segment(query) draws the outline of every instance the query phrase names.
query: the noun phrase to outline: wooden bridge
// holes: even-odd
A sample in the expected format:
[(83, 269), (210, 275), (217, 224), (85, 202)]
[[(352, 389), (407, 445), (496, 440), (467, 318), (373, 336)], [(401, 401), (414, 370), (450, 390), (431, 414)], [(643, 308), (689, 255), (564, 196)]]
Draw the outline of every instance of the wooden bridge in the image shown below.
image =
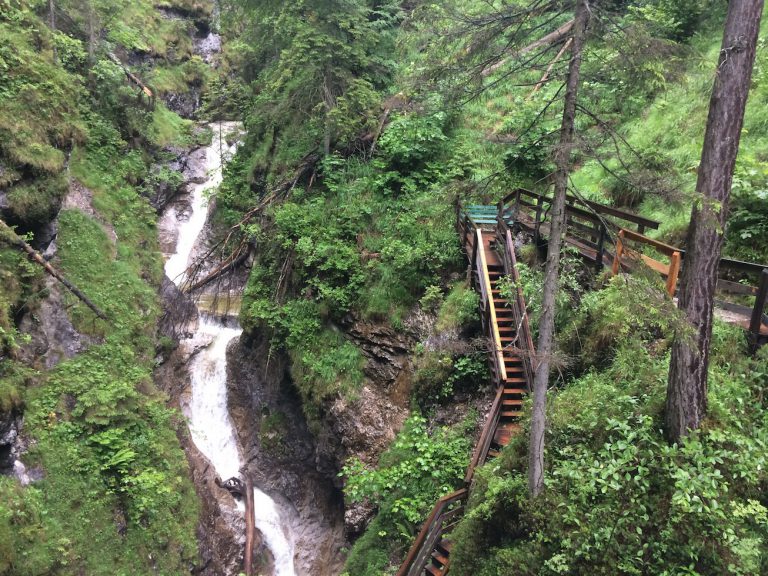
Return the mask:
[[(396, 576), (445, 576), (450, 568), (451, 533), (463, 513), (476, 468), (498, 455), (500, 451), (520, 429), (519, 423), (524, 395), (529, 392), (533, 379), (535, 353), (519, 277), (514, 249), (513, 228), (530, 234), (538, 247), (545, 247), (549, 228), (546, 216), (551, 205), (551, 197), (519, 188), (496, 205), (475, 205), (458, 208), (457, 225), (463, 249), (468, 259), (471, 283), (480, 296), (480, 307), (483, 330), (489, 342), (488, 360), (497, 393), (470, 462), (462, 488), (439, 499), (421, 529)], [(614, 208), (568, 196), (566, 210), (567, 226), (565, 240), (600, 271), (607, 267), (615, 274), (622, 270), (632, 270), (643, 265), (666, 278), (667, 292), (674, 297), (685, 251), (648, 238), (643, 233), (648, 229), (657, 229), (661, 223)], [(768, 318), (764, 313), (768, 291), (768, 266), (725, 259), (720, 262), (719, 297), (756, 297), (752, 308), (733, 301), (717, 300), (718, 307), (733, 314), (731, 321), (746, 328), (753, 348), (768, 342)], [(509, 276), (511, 293), (500, 289), (500, 279)], [(656, 258), (669, 258), (668, 263)]]

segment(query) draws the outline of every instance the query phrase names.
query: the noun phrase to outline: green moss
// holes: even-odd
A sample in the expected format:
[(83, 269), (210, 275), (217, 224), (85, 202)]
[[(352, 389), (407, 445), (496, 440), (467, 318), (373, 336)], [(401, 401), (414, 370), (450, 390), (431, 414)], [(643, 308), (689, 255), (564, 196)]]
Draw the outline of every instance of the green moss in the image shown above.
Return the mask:
[(61, 205), (62, 200), (68, 190), (67, 181), (63, 173), (55, 176), (42, 176), (30, 182), (21, 183), (11, 187), (7, 197), (8, 201), (8, 208), (16, 221), (28, 227), (35, 227), (44, 225), (53, 220)]
[(190, 141), (191, 135), (192, 122), (182, 118), (177, 114), (169, 110), (163, 105), (158, 105), (152, 113), (150, 122), (147, 133), (149, 139), (152, 144), (161, 147), (174, 146), (183, 146)]

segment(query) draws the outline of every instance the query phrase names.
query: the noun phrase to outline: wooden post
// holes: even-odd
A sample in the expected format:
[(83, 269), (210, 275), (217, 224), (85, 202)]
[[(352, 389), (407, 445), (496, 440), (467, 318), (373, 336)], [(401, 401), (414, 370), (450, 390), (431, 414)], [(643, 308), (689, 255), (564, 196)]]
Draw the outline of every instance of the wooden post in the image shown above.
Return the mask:
[(597, 273), (601, 272), (603, 265), (603, 255), (606, 233), (604, 224), (600, 223), (599, 227), (600, 230), (597, 247), (595, 261), (595, 268)]
[(539, 195), (537, 199), (534, 230), (534, 243), (538, 249), (540, 242), (540, 231), (539, 233), (541, 215), (543, 203), (543, 196)]
[(619, 231), (616, 244), (616, 250), (613, 263), (612, 269), (612, 273), (614, 276), (618, 274), (620, 270), (621, 257), (623, 253), (623, 247), (624, 231), (623, 229)]
[(253, 576), (253, 571), (252, 562), (255, 537), (255, 528), (254, 491), (253, 484), (250, 478), (246, 475), (245, 485), (246, 489), (245, 499), (246, 505), (245, 515), (246, 525), (246, 536), (244, 562), (244, 571), (247, 576)]
[(667, 291), (671, 297), (674, 297), (681, 263), (681, 255), (679, 251), (674, 251), (671, 257), (667, 281), (666, 285)]
[(768, 295), (768, 269), (764, 269), (761, 274), (759, 285), (751, 318), (749, 330), (750, 344), (753, 351), (756, 350), (761, 330), (763, 313)]

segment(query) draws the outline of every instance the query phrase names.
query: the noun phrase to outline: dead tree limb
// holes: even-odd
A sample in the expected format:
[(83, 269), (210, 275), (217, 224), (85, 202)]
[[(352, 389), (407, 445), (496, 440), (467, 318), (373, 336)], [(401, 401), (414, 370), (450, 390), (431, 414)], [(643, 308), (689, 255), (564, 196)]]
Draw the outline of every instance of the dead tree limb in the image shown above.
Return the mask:
[(563, 40), (569, 36), (574, 25), (574, 20), (571, 20), (564, 24), (554, 31), (548, 34), (511, 55), (482, 70), (481, 76), (486, 77), (492, 74), (502, 67), (511, 60), (534, 50), (542, 46), (559, 42)]
[(217, 279), (226, 273), (234, 269), (244, 262), (249, 257), (251, 250), (249, 245), (244, 251), (239, 251), (234, 253), (215, 269), (202, 279), (198, 280), (191, 284), (183, 287), (183, 292), (192, 292), (204, 286)]
[(549, 65), (543, 76), (535, 86), (532, 91), (527, 98), (528, 100), (534, 96), (541, 88), (548, 79), (553, 69), (556, 64), (571, 45), (573, 38), (569, 38), (555, 57)]
[(2, 232), (1, 238), (6, 240), (13, 246), (18, 248), (27, 254), (30, 260), (44, 268), (46, 272), (61, 283), (81, 301), (93, 311), (100, 319), (107, 320), (107, 315), (91, 301), (87, 296), (51, 265), (33, 248), (13, 231), (4, 221), (0, 220), (0, 228)]

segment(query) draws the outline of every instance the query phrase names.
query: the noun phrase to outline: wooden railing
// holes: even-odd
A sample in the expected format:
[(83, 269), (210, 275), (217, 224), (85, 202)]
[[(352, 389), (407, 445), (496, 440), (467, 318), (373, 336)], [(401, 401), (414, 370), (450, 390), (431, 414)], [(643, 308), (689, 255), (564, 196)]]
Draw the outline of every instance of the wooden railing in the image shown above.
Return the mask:
[[(578, 248), (584, 256), (592, 259), (597, 269), (604, 267), (606, 255), (609, 259), (613, 256), (608, 248), (614, 244), (614, 237), (619, 229), (633, 227), (641, 234), (647, 229), (656, 229), (660, 226), (659, 222), (618, 209), (568, 195), (565, 209), (567, 224), (566, 242)], [(499, 219), (507, 220), (511, 217), (516, 223), (531, 232), (536, 246), (542, 243), (542, 229), (547, 226), (545, 220), (552, 201), (551, 197), (528, 190), (520, 188), (509, 194), (499, 203), (498, 210)]]
[(751, 315), (749, 328), (750, 340), (750, 347), (754, 352), (762, 340), (768, 339), (762, 333), (762, 325), (768, 325), (768, 317), (764, 314), (768, 297), (768, 269), (763, 269), (760, 278), (759, 287), (756, 296), (756, 301)]
[[(673, 295), (679, 275), (685, 262), (686, 251), (651, 239), (642, 234), (648, 229), (659, 229), (660, 223), (625, 211), (568, 195), (566, 206), (567, 223), (565, 241), (578, 249), (584, 257), (594, 262), (597, 271), (607, 265), (616, 268), (616, 252), (626, 253), (625, 246), (616, 246), (624, 240), (630, 240), (649, 245), (659, 252), (670, 257), (669, 266), (647, 255), (637, 254), (638, 258), (667, 278), (667, 292)], [(765, 313), (765, 297), (761, 298), (761, 290), (767, 281), (763, 275), (768, 266), (724, 258), (719, 262), (717, 288), (719, 293), (726, 295), (755, 296), (755, 303), (751, 308), (731, 299), (716, 299), (717, 307), (739, 314), (748, 319), (749, 342), (762, 343), (768, 340), (765, 327), (768, 323)], [(551, 197), (524, 189), (517, 189), (505, 197), (497, 207), (498, 220), (510, 221), (532, 235), (537, 247), (542, 241), (542, 231), (547, 229), (546, 216), (552, 201)], [(624, 254), (619, 253), (617, 263), (622, 264)]]
[(465, 487), (439, 499), (424, 523), (405, 560), (398, 571), (396, 576), (417, 576), (421, 574), (436, 544), (442, 536), (444, 528), (454, 520), (459, 513), (469, 493)]
[[(679, 249), (631, 231), (623, 229), (618, 234), (612, 270), (613, 275), (618, 274), (624, 264), (623, 259), (625, 255), (632, 261), (636, 262), (641, 261), (646, 265), (666, 278), (666, 290), (670, 296), (674, 296), (681, 264), (681, 253)], [(627, 240), (650, 246), (658, 252), (670, 258), (670, 263), (666, 264), (649, 256), (628, 248), (625, 244)]]
[(529, 323), (526, 304), (521, 282), (514, 249), (514, 241), (511, 230), (505, 219), (499, 217), (496, 230), (497, 240), (497, 245), (502, 247), (502, 256), (505, 272), (512, 280), (516, 288), (516, 295), (510, 302), (517, 328), (518, 326), (516, 343), (520, 353), (528, 382), (533, 382), (535, 367), (533, 363), (535, 356), (535, 348)]
[(467, 469), (464, 481), (466, 486), (470, 486), (474, 477), (475, 470), (484, 463), (487, 459), (497, 426), (500, 419), (504, 386), (498, 386), (495, 398), (479, 439), (476, 445), (469, 465)]

